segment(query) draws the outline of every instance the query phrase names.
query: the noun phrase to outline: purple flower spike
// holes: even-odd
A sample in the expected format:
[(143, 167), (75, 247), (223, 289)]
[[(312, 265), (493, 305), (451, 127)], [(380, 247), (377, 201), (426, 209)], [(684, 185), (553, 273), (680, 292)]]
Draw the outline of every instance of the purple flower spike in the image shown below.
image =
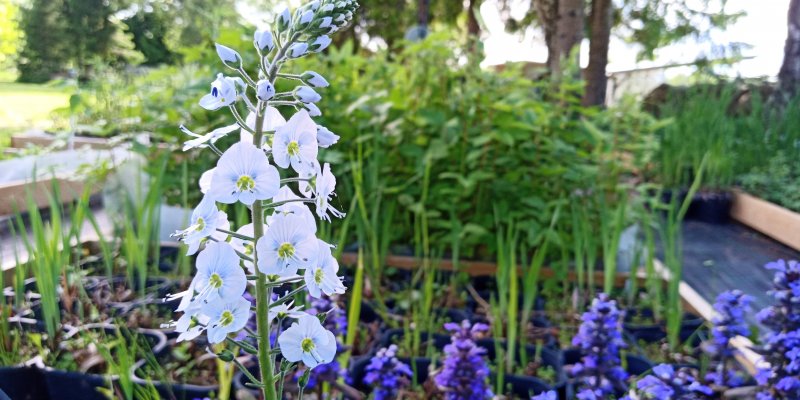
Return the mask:
[(373, 392), (375, 400), (390, 400), (396, 398), (400, 390), (409, 386), (413, 373), (410, 367), (397, 359), (396, 355), (397, 349), (397, 345), (392, 345), (387, 348), (382, 348), (372, 358), (366, 368), (366, 373), (363, 379), (364, 383), (374, 388)]
[(761, 310), (756, 316), (760, 323), (770, 329), (762, 338), (764, 361), (770, 365), (760, 369), (756, 375), (756, 379), (763, 390), (758, 395), (758, 400), (775, 399), (800, 399), (800, 263), (794, 260), (780, 260), (766, 264), (765, 268), (774, 271), (773, 288), (767, 293), (775, 300), (775, 304)]
[(581, 350), (582, 356), (581, 362), (577, 363), (572, 370), (572, 374), (576, 379), (579, 390), (577, 395), (579, 399), (602, 399), (625, 390), (628, 375), (620, 366), (619, 349), (626, 347), (622, 337), (621, 328), (622, 312), (618, 309), (614, 300), (610, 300), (606, 294), (600, 293), (593, 301), (589, 310), (583, 314), (580, 327), (572, 342), (577, 347)]
[(490, 371), (485, 356), (487, 350), (476, 345), (475, 341), (479, 335), (488, 331), (489, 326), (479, 323), (472, 325), (466, 320), (460, 324), (448, 323), (444, 325), (446, 330), (452, 333), (451, 343), (444, 347), (444, 365), (442, 371), (434, 377), (434, 381), (444, 392), (446, 400), (482, 400), (491, 398), (493, 395), (487, 382)]

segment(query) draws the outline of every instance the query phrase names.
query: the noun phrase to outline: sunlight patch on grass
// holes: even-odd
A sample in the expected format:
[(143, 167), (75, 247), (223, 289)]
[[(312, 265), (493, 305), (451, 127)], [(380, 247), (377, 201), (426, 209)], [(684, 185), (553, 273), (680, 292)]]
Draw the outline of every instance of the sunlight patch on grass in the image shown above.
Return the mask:
[[(69, 106), (69, 89), (61, 86), (14, 83), (0, 83), (0, 135), (4, 135), (18, 131), (23, 131), (33, 128), (47, 129), (51, 127), (55, 121), (52, 113), (55, 109)], [(5, 140), (0, 139), (0, 144)]]

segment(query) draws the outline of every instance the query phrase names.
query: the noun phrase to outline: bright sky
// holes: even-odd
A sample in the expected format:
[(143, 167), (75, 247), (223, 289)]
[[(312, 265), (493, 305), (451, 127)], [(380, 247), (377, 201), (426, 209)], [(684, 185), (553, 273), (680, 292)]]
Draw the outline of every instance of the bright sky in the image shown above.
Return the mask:
[[(775, 76), (779, 70), (783, 55), (783, 47), (787, 32), (786, 22), (789, 0), (728, 0), (727, 9), (731, 11), (746, 11), (747, 15), (739, 19), (736, 24), (723, 31), (712, 32), (712, 36), (718, 44), (726, 42), (740, 42), (750, 44), (752, 48), (743, 52), (744, 56), (753, 56), (753, 59), (742, 61), (726, 73), (735, 76), (751, 77), (760, 76)], [(485, 42), (486, 59), (484, 65), (498, 64), (508, 61), (545, 61), (547, 53), (541, 33), (536, 30), (531, 30), (523, 35), (512, 35), (505, 32), (497, 9), (497, 0), (486, 0), (480, 9), (489, 32)], [(656, 61), (636, 62), (636, 49), (615, 38), (610, 45), (608, 72), (694, 61), (698, 55), (708, 51), (708, 44), (691, 40), (662, 49), (657, 54)], [(530, 0), (512, 0), (511, 14), (523, 13)], [(585, 66), (588, 55), (588, 44), (585, 40), (582, 46), (582, 62)]]
[[(748, 14), (724, 31), (714, 31), (712, 36), (717, 44), (728, 42), (748, 43), (752, 48), (744, 51), (743, 55), (755, 58), (743, 61), (724, 72), (732, 76), (752, 77), (777, 75), (782, 60), (784, 43), (787, 33), (786, 23), (789, 0), (727, 0), (726, 9), (732, 12), (744, 11)], [(541, 30), (531, 28), (523, 34), (506, 34), (497, 6), (498, 0), (485, 0), (481, 7), (481, 13), (488, 30), (484, 43), (487, 57), (483, 65), (501, 64), (507, 61), (545, 61), (547, 52)], [(618, 39), (612, 37), (610, 49), (608, 71), (612, 72), (639, 68), (691, 62), (709, 50), (709, 43), (699, 43), (694, 39), (659, 50), (654, 61), (636, 62), (636, 49)], [(250, 23), (255, 24), (269, 17), (247, 2), (238, 3), (240, 12)], [(531, 0), (511, 0), (511, 15), (522, 16)], [(588, 41), (584, 40), (581, 58), (584, 66), (588, 60)], [(684, 74), (691, 72), (685, 68), (676, 68), (669, 71), (667, 75)], [(285, 0), (287, 4), (298, 5), (301, 0)]]

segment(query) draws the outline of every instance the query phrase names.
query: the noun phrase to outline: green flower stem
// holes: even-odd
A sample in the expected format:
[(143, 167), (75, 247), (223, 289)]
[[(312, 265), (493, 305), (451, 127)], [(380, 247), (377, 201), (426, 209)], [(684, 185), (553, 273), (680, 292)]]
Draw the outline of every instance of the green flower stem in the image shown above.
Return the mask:
[(239, 239), (249, 241), (254, 241), (254, 238), (244, 235), (228, 230), (220, 228), (217, 228), (217, 232), (218, 231)]
[[(270, 322), (268, 316), (269, 303), (271, 299), (272, 288), (266, 285), (267, 276), (256, 268), (256, 312), (258, 340), (258, 358), (259, 362), (263, 396), (263, 400), (278, 400), (274, 380), (274, 371), (270, 354), (271, 350), (270, 337)], [(264, 211), (261, 201), (255, 201), (252, 206), (252, 219), (254, 235), (253, 240), (255, 244), (264, 234)], [(259, 108), (255, 123), (255, 131), (253, 135), (253, 144), (260, 148), (263, 132), (263, 125), (265, 116), (263, 110)], [(257, 264), (257, 253), (253, 253), (253, 262)]]
[(305, 290), (306, 286), (306, 284), (304, 284), (293, 290), (274, 302), (271, 303), (270, 308), (277, 306), (284, 303), (290, 299), (296, 294), (301, 292), (301, 291)]

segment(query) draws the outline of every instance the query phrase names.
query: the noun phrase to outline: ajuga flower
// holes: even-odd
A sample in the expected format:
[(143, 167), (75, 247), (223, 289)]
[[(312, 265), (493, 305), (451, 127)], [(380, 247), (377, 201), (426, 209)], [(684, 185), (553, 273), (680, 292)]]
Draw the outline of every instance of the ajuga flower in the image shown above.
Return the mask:
[(773, 289), (768, 292), (777, 303), (760, 311), (756, 316), (759, 321), (770, 330), (763, 337), (764, 346), (763, 350), (764, 360), (768, 365), (760, 369), (755, 378), (763, 389), (759, 396), (759, 400), (772, 399), (800, 399), (800, 263), (794, 260), (790, 261), (779, 260), (768, 264), (766, 268), (774, 271)]
[(583, 314), (581, 326), (572, 341), (573, 345), (580, 348), (582, 355), (581, 362), (577, 363), (571, 372), (577, 378), (578, 394), (579, 398), (590, 399), (594, 398), (603, 399), (625, 390), (628, 375), (620, 365), (619, 349), (626, 346), (622, 338), (621, 327), (622, 313), (617, 309), (616, 302), (609, 299), (607, 295), (601, 293), (593, 301), (589, 310)]
[(406, 388), (410, 385), (410, 380), (413, 374), (411, 368), (397, 359), (396, 355), (397, 349), (397, 345), (390, 345), (389, 347), (380, 349), (371, 359), (365, 370), (364, 383), (373, 387), (374, 400), (390, 400), (396, 398), (399, 390)]
[(466, 320), (460, 324), (452, 323), (445, 324), (445, 329), (451, 333), (451, 343), (444, 347), (444, 365), (441, 371), (434, 377), (435, 383), (443, 390), (446, 400), (480, 400), (492, 398), (493, 395), (488, 384), (489, 370), (488, 363), (485, 357), (486, 350), (475, 344), (476, 335), (488, 331), (488, 325), (477, 323), (473, 326)]
[(681, 368), (676, 371), (671, 365), (665, 364), (661, 364), (654, 367), (651, 374), (644, 377), (636, 383), (636, 393), (639, 399), (644, 400), (697, 400), (704, 399), (713, 394), (712, 389), (699, 383), (689, 368)]
[(749, 337), (750, 329), (744, 318), (752, 299), (739, 290), (725, 291), (719, 295), (714, 305), (716, 314), (712, 319), (712, 340), (708, 348), (716, 363), (712, 371), (706, 375), (706, 380), (722, 387), (734, 387), (741, 386), (744, 382), (743, 376), (733, 369), (737, 364), (734, 358), (736, 351), (730, 342), (734, 337), (741, 336)]

